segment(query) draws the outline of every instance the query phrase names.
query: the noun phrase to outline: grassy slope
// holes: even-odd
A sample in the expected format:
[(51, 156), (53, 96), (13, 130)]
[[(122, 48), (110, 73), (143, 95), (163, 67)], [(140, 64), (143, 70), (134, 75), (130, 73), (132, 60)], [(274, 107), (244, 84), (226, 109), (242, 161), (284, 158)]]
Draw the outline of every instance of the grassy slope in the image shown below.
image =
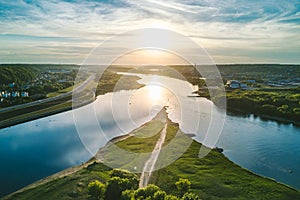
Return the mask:
[(28, 189), (23, 192), (17, 193), (4, 199), (14, 199), (26, 200), (30, 199), (33, 200), (37, 200), (41, 199), (45, 200), (49, 199), (50, 200), (55, 199), (59, 200), (76, 199), (85, 199), (88, 195), (87, 187), (88, 183), (94, 180), (99, 180), (105, 182), (109, 177), (109, 172), (111, 169), (100, 163), (95, 162), (87, 167), (82, 168), (81, 170), (75, 173), (65, 176), (54, 179), (45, 183), (32, 188)]
[[(192, 183), (192, 191), (198, 194), (204, 199), (296, 199), (300, 199), (300, 192), (269, 179), (258, 176), (242, 168), (230, 161), (222, 154), (216, 151), (211, 151), (205, 158), (199, 159), (198, 154), (201, 143), (193, 142), (184, 154), (172, 164), (155, 172), (151, 181), (167, 192), (175, 194), (176, 191), (174, 183), (180, 178), (188, 178)], [(86, 167), (84, 167), (74, 173), (50, 179), (34, 187), (31, 187), (13, 195), (6, 199), (87, 199), (87, 186), (90, 181), (97, 179), (104, 182), (108, 179), (108, 174), (111, 169), (100, 163), (93, 162)], [(156, 141), (158, 133), (161, 128), (161, 124), (155, 120), (132, 132), (140, 137), (131, 136), (124, 140), (117, 142), (118, 146), (132, 151), (136, 151), (138, 146), (144, 152), (149, 152), (153, 147)], [(167, 132), (166, 145), (172, 144), (168, 150), (162, 153), (158, 161), (158, 164), (175, 151), (176, 151), (179, 143), (183, 144), (188, 140), (192, 140), (180, 131), (178, 133), (178, 125), (169, 122)], [(146, 139), (142, 137), (148, 135), (151, 137)]]
[(278, 183), (270, 179), (261, 177), (254, 174), (249, 171), (242, 168), (230, 161), (222, 154), (216, 151), (211, 151), (205, 158), (199, 159), (198, 156), (199, 149), (201, 145), (199, 143), (193, 142), (186, 153), (183, 154), (178, 160), (167, 167), (156, 172), (152, 182), (160, 187), (168, 193), (174, 193), (176, 190), (174, 183), (180, 178), (188, 178), (192, 184), (192, 191), (199, 195), (204, 199), (282, 199), (300, 199), (300, 193), (284, 185)]
[[(198, 156), (201, 144), (193, 141), (185, 153), (172, 164), (155, 172), (152, 178), (151, 182), (157, 185), (168, 193), (176, 194), (176, 188), (174, 184), (179, 178), (186, 178), (190, 180), (192, 184), (192, 192), (194, 192), (204, 199), (273, 199), (300, 199), (300, 192), (276, 182), (270, 179), (259, 176), (235, 164), (229, 160), (222, 154), (214, 150), (209, 153), (205, 158), (199, 158)], [(170, 128), (168, 133), (170, 138), (174, 137), (175, 133), (180, 134), (172, 140), (177, 140), (176, 144), (190, 139), (181, 133), (177, 133), (178, 127), (173, 124)], [(171, 156), (172, 153), (178, 149), (177, 145), (173, 145), (170, 149), (162, 153), (158, 161), (158, 164), (167, 158)]]

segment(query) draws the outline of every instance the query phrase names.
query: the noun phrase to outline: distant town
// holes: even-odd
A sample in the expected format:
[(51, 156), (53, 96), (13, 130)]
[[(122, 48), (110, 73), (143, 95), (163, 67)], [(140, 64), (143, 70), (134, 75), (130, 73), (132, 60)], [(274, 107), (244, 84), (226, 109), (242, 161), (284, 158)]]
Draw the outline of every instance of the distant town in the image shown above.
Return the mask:
[[(25, 70), (31, 71), (30, 70), (34, 71), (34, 77), (33, 79), (28, 81), (13, 80), (12, 78), (11, 82), (7, 83), (0, 82), (0, 107), (5, 107), (11, 105), (29, 102), (35, 100), (46, 98), (49, 93), (62, 90), (69, 87), (73, 86), (76, 75), (76, 69), (44, 69), (35, 71), (29, 67)], [(19, 77), (22, 78), (22, 74), (20, 74)]]

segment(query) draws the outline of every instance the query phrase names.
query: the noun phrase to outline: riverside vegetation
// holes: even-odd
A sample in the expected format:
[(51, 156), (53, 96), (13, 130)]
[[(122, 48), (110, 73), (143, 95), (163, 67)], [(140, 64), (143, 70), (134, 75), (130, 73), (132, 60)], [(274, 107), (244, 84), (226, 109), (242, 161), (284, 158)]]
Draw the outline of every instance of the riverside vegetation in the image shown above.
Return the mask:
[[(244, 81), (251, 80), (257, 81), (251, 90), (230, 90), (226, 91), (227, 111), (235, 111), (258, 115), (282, 121), (287, 121), (296, 123), (300, 121), (300, 86), (299, 88), (300, 67), (296, 65), (217, 65), (222, 76), (224, 84), (230, 79), (234, 79)], [(29, 92), (29, 98), (24, 98), (4, 99), (0, 104), (0, 108), (28, 102), (46, 97), (50, 97), (72, 91), (75, 78), (79, 66), (75, 65), (24, 65), (13, 64), (9, 65), (0, 65), (0, 78), (3, 90), (13, 90), (20, 89), (24, 86), (38, 77), (40, 77), (49, 70), (68, 70), (72, 72), (69, 77), (67, 82), (59, 83), (53, 79), (45, 81), (41, 84), (36, 83), (31, 87), (27, 89), (22, 89)], [(149, 73), (185, 79), (200, 88), (198, 92), (200, 96), (210, 98), (205, 83), (209, 81), (214, 82), (214, 79), (200, 79), (201, 76), (197, 70), (191, 66), (178, 66), (162, 67), (157, 71), (147, 70), (147, 67), (136, 69), (131, 67), (111, 66), (104, 73), (97, 86), (96, 95), (101, 95), (115, 90), (116, 83), (122, 79), (122, 87), (118, 88), (119, 90), (124, 89), (136, 89), (144, 86), (137, 83), (138, 78), (133, 76), (123, 76), (115, 73), (118, 71), (127, 72), (142, 73), (146, 74)], [(71, 100), (71, 96), (48, 104), (27, 108), (23, 110), (14, 110), (10, 113), (6, 113), (5, 116), (12, 117), (19, 116), (23, 113), (35, 112), (42, 113), (44, 108), (46, 112), (56, 110), (54, 113), (71, 109), (71, 103), (66, 103)], [(212, 100), (217, 106), (219, 101), (224, 101), (225, 97), (216, 95)], [(270, 83), (275, 84), (284, 83), (286, 86), (276, 87), (268, 85)], [(12, 82), (16, 84), (11, 88), (7, 85)], [(50, 109), (54, 106), (63, 109)], [(60, 79), (66, 79), (63, 75)], [(6, 126), (14, 124), (9, 123)], [(6, 117), (5, 120), (10, 120)]]
[[(255, 65), (219, 65), (217, 66), (222, 76), (223, 82), (225, 84), (227, 80), (237, 80), (248, 84), (249, 88), (245, 90), (240, 89), (230, 90), (226, 90), (226, 97), (217, 94), (212, 100), (217, 105), (222, 101), (226, 100), (227, 104), (227, 110), (235, 112), (236, 111), (245, 113), (258, 115), (266, 118), (270, 118), (284, 122), (292, 122), (299, 125), (300, 117), (300, 66), (296, 65), (261, 65), (257, 64)], [(189, 70), (176, 66), (174, 68), (182, 73), (188, 81), (195, 85), (198, 85), (199, 89), (198, 94), (203, 97), (210, 98), (210, 96), (206, 87), (206, 82), (214, 82), (214, 79), (199, 79), (201, 76), (197, 70)], [(248, 83), (249, 80), (254, 80), (256, 83)], [(215, 90), (211, 90), (211, 92), (219, 92)]]
[[(13, 199), (15, 200), (28, 199), (34, 200), (39, 199), (111, 199), (115, 200), (120, 199), (175, 199), (200, 199), (207, 200), (234, 199), (266, 199), (279, 200), (300, 199), (300, 192), (294, 189), (279, 183), (271, 179), (259, 176), (235, 164), (226, 158), (223, 154), (216, 150), (211, 150), (208, 155), (203, 158), (198, 157), (199, 149), (203, 146), (179, 130), (178, 124), (173, 123), (168, 120), (166, 137), (164, 145), (174, 144), (170, 148), (159, 155), (157, 166), (161, 163), (178, 149), (178, 145), (191, 141), (191, 145), (187, 149), (180, 157), (171, 164), (154, 172), (151, 177), (149, 185), (145, 188), (137, 188), (140, 173), (129, 172), (117, 169), (113, 169), (105, 165), (94, 158), (82, 165), (58, 174), (36, 183), (6, 197), (3, 198), (7, 200)], [(143, 126), (135, 130), (131, 133), (121, 140), (113, 140), (118, 147), (128, 151), (143, 152), (151, 152), (154, 147), (160, 131), (163, 124), (156, 120), (152, 120)], [(107, 155), (111, 155), (112, 151), (108, 151)], [(146, 139), (145, 140), (145, 136), (150, 136)], [(107, 148), (111, 148), (110, 144)]]
[[(4, 198), (5, 199), (71, 199), (106, 198), (107, 190), (111, 182), (114, 182), (120, 198), (140, 198), (139, 194), (144, 195), (148, 190), (155, 191), (145, 198), (152, 199), (158, 198), (163, 199), (171, 198), (175, 199), (182, 198), (184, 193), (179, 191), (175, 183), (181, 180), (191, 183), (188, 192), (187, 196), (193, 196), (193, 198), (210, 199), (300, 199), (300, 193), (296, 190), (276, 182), (270, 179), (258, 176), (240, 167), (227, 159), (224, 155), (217, 151), (213, 150), (205, 157), (200, 159), (198, 155), (199, 150), (202, 145), (193, 140), (187, 151), (171, 164), (153, 173), (150, 180), (150, 189), (138, 189), (134, 187), (126, 180), (119, 180), (124, 178), (124, 176), (112, 176), (115, 172), (119, 170), (108, 167), (94, 159), (70, 172), (48, 178), (38, 183), (32, 185)], [(299, 103), (297, 94), (299, 88), (295, 87), (290, 87), (290, 91), (286, 88), (278, 88), (263, 86), (253, 90), (244, 91), (242, 90), (234, 90), (227, 93), (229, 108), (230, 109), (230, 101), (237, 101), (237, 106), (244, 106), (241, 102), (246, 100), (249, 108), (246, 112), (254, 113), (254, 108), (260, 110), (264, 107), (268, 109), (271, 105), (274, 112), (280, 112), (284, 114), (282, 117), (286, 117), (292, 112), (298, 113), (297, 107)], [(146, 140), (142, 138), (131, 136), (126, 139), (115, 143), (120, 147), (127, 149), (129, 151), (140, 151), (149, 152), (158, 136), (152, 134), (151, 140)], [(102, 94), (108, 92), (114, 88), (114, 84), (118, 81), (119, 76), (110, 73), (105, 80), (111, 80), (97, 89), (98, 94)], [(190, 74), (194, 72), (188, 68), (177, 67), (186, 72), (181, 74), (183, 74), (189, 81), (202, 87), (204, 86), (202, 81), (196, 76)], [(167, 129), (166, 144), (172, 140), (179, 129), (177, 124), (169, 123)], [(179, 131), (178, 143), (190, 139), (183, 133)], [(128, 176), (137, 178), (141, 174), (121, 171)], [(164, 157), (159, 157), (158, 162), (177, 149), (175, 147), (169, 151), (165, 152)], [(255, 106), (251, 107), (251, 101)], [(141, 85), (136, 85), (136, 87), (141, 87)], [(148, 127), (146, 132), (150, 132)], [(150, 124), (157, 123), (152, 121)], [(158, 194), (154, 197), (156, 191)], [(106, 86), (107, 90), (103, 90)], [(266, 113), (272, 115), (278, 115), (274, 114)]]

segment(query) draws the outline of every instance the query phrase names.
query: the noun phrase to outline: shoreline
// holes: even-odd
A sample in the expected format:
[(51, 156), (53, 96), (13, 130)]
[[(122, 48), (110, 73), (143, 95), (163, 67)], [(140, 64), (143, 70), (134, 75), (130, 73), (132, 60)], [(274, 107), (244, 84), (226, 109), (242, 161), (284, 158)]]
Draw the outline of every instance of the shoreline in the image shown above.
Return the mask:
[(237, 108), (229, 107), (227, 105), (227, 114), (231, 114), (230, 113), (234, 114), (241, 113), (239, 114), (253, 115), (258, 117), (262, 119), (263, 120), (268, 120), (273, 121), (279, 123), (288, 124), (292, 124), (298, 127), (300, 127), (300, 122), (299, 122), (292, 120), (280, 117), (267, 115), (265, 114), (259, 114), (245, 111), (241, 109)]
[[(6, 122), (0, 122), (0, 129), (7, 128), (20, 124), (32, 121), (46, 117), (57, 114), (76, 109), (94, 102), (97, 98), (98, 96), (94, 98), (94, 99), (76, 106), (77, 107), (73, 107), (73, 105), (67, 106), (57, 109), (48, 111), (38, 114), (34, 114), (31, 116), (14, 120), (10, 120)], [(295, 126), (300, 127), (300, 122), (284, 118), (273, 116), (248, 112), (238, 108), (228, 107), (227, 105), (226, 113), (227, 111), (226, 115), (235, 114), (240, 114), (253, 115), (258, 117), (262, 119), (263, 120), (268, 120), (273, 121), (279, 123), (288, 124), (292, 124)], [(199, 96), (200, 98), (205, 98), (210, 101), (212, 101), (208, 98)], [(57, 106), (61, 104), (58, 104), (54, 106)], [(51, 110), (51, 107), (47, 108)], [(40, 110), (39, 110), (37, 111), (42, 111)]]
[[(32, 183), (24, 187), (23, 187), (16, 191), (0, 198), (1, 199), (5, 200), (10, 198), (15, 195), (26, 191), (37, 187), (38, 186), (42, 185), (59, 178), (63, 178), (75, 173), (86, 167), (95, 163), (102, 163), (103, 165), (103, 160), (101, 160), (101, 155), (100, 155), (104, 149), (118, 142), (125, 140), (130, 137), (134, 135), (133, 134), (136, 130), (144, 127), (153, 120), (155, 120), (159, 114), (164, 108), (158, 113), (158, 114), (149, 121), (134, 129), (128, 133), (123, 135), (117, 136), (108, 141), (105, 145), (98, 150), (97, 153), (85, 162), (81, 164), (70, 167), (58, 172), (43, 178)], [(300, 190), (289, 185), (284, 183), (280, 182), (273, 178), (258, 174), (248, 169), (241, 166), (229, 159), (226, 155), (221, 152), (218, 152), (221, 154), (229, 161), (235, 165), (239, 166), (241, 168), (254, 176), (260, 177), (268, 180), (276, 182), (278, 184), (282, 185), (291, 189), (295, 191), (300, 191)], [(193, 139), (193, 141), (197, 143), (202, 145), (203, 144)], [(213, 149), (211, 149), (211, 151), (216, 151)], [(179, 126), (178, 123), (177, 126)], [(169, 122), (164, 122), (167, 123)]]
[(47, 183), (56, 179), (56, 178), (60, 178), (73, 174), (86, 167), (92, 164), (97, 163), (103, 163), (103, 160), (101, 159), (101, 155), (103, 151), (104, 150), (110, 146), (115, 144), (116, 143), (124, 140), (134, 135), (133, 133), (137, 131), (136, 130), (140, 129), (144, 127), (153, 120), (155, 120), (158, 116), (160, 112), (166, 108), (162, 108), (162, 110), (158, 112), (159, 113), (155, 116), (149, 121), (134, 129), (128, 133), (123, 135), (117, 136), (109, 140), (104, 146), (99, 148), (95, 155), (90, 158), (85, 162), (81, 164), (70, 167), (58, 172), (51, 175), (45, 177), (30, 184), (19, 189), (18, 190), (11, 193), (0, 198), (2, 200), (8, 199), (12, 196), (16, 194), (21, 193), (27, 190), (29, 190), (43, 184)]
[[(8, 119), (8, 121), (0, 122), (0, 129), (9, 128), (16, 125), (32, 121), (58, 114), (69, 111), (75, 109), (76, 109), (89, 104), (95, 101), (96, 99), (95, 97), (95, 99), (88, 101), (76, 106), (77, 107), (73, 107), (72, 103), (70, 101), (71, 105), (64, 106), (64, 107), (48, 111), (38, 114), (34, 114), (30, 116), (26, 116), (26, 118), (22, 117), (17, 119)], [(51, 107), (47, 108), (45, 109), (51, 109)], [(54, 106), (57, 106), (61, 104), (58, 104)], [(43, 110), (39, 110), (37, 111), (41, 111)], [(69, 102), (64, 102), (67, 103)]]

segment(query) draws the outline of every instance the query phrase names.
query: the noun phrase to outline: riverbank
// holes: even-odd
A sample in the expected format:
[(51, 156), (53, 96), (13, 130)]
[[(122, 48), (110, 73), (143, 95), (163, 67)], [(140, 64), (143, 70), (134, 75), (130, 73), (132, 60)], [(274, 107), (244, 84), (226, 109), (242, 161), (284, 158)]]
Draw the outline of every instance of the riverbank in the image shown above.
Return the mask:
[(29, 112), (31, 111), (27, 112), (24, 111), (23, 114), (17, 115), (7, 119), (0, 122), (0, 129), (16, 125), (34, 120), (57, 114), (64, 112), (81, 107), (91, 103), (96, 99), (94, 99), (82, 103), (75, 106), (73, 106), (71, 100), (67, 101), (63, 103), (57, 104), (53, 106), (42, 109), (39, 109), (35, 111)]
[[(96, 83), (87, 83), (83, 82), (83, 85), (87, 85), (78, 93), (74, 94), (72, 91), (58, 96), (29, 103), (28, 106), (19, 105), (12, 109), (6, 108), (2, 111), (0, 110), (1, 115), (0, 118), (0, 129), (12, 126), (45, 117), (67, 111), (81, 107), (91, 103), (95, 101), (97, 96), (106, 94), (106, 93), (119, 91), (123, 89), (139, 89), (145, 85), (135, 82), (140, 78), (129, 76), (124, 76), (123, 78), (114, 71), (116, 69), (112, 69), (112, 71), (109, 70), (105, 72), (99, 81), (98, 86)], [(76, 101), (74, 105), (72, 97), (76, 94)], [(97, 85), (97, 89), (94, 94), (92, 88)], [(115, 89), (115, 87), (119, 80), (121, 85)], [(89, 82), (94, 80), (89, 78)], [(78, 87), (82, 87), (81, 85)], [(79, 103), (77, 102), (82, 101)]]
[[(300, 121), (298, 121), (282, 117), (268, 114), (264, 114), (253, 111), (249, 110), (249, 108), (247, 109), (248, 110), (239, 108), (238, 105), (229, 105), (227, 101), (226, 109), (227, 113), (237, 113), (249, 115), (253, 114), (254, 115), (260, 117), (265, 120), (271, 120), (280, 123), (288, 124), (292, 124), (296, 126), (300, 126)], [(207, 92), (202, 91), (198, 91), (194, 94), (188, 97), (192, 98), (205, 98), (211, 101), (218, 107), (218, 100), (216, 100), (212, 101), (212, 100)], [(247, 106), (247, 104), (243, 105), (246, 106)]]
[(259, 117), (264, 120), (269, 120), (274, 121), (280, 123), (288, 124), (292, 124), (296, 126), (300, 127), (300, 122), (284, 118), (280, 117), (263, 114), (258, 114), (254, 112), (248, 112), (244, 110), (238, 108), (232, 107), (228, 107), (227, 105), (227, 112), (229, 113), (236, 114), (240, 114), (253, 115)]
[[(179, 158), (169, 165), (154, 172), (150, 182), (156, 184), (165, 191), (172, 194), (176, 191), (174, 183), (180, 178), (187, 178), (192, 182), (191, 191), (204, 199), (288, 199), (300, 199), (300, 192), (290, 187), (277, 182), (271, 179), (259, 176), (235, 164), (224, 156), (223, 154), (215, 150), (211, 150), (209, 154), (205, 157), (200, 159), (197, 154), (202, 145), (193, 140), (191, 144), (187, 149)], [(86, 163), (68, 169), (37, 182), (3, 198), (4, 199), (44, 199), (51, 196), (52, 199), (86, 199), (88, 196), (87, 184), (94, 180), (99, 180), (104, 183), (109, 180), (109, 172), (111, 168), (93, 158)], [(112, 155), (111, 147), (116, 146), (130, 152), (151, 152), (153, 149), (160, 135), (155, 133), (160, 132), (163, 125), (156, 120), (152, 120), (126, 135), (112, 139), (105, 147), (111, 150), (106, 155), (111, 159), (116, 159), (120, 160), (120, 154)], [(159, 156), (156, 166), (158, 166), (167, 160), (172, 153), (178, 149), (178, 145), (183, 144), (188, 140), (192, 139), (180, 131), (179, 124), (169, 123), (167, 129), (166, 142), (164, 150)], [(128, 168), (128, 162), (124, 162), (124, 167)], [(101, 154), (108, 151), (101, 151)]]

